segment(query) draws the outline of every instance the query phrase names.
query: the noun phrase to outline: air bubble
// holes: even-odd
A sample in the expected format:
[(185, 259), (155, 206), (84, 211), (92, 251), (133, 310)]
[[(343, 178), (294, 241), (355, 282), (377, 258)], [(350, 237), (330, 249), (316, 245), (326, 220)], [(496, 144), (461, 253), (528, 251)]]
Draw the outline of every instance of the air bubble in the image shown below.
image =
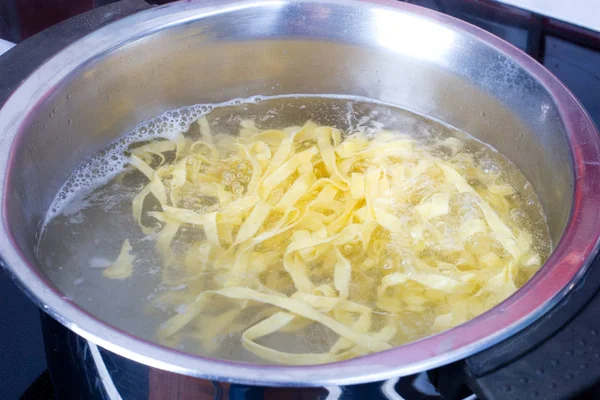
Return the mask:
[(481, 162), (481, 166), (484, 173), (489, 175), (493, 175), (495, 176), (500, 174), (500, 169), (497, 164), (493, 163), (492, 161), (486, 160)]
[(237, 195), (242, 194), (243, 190), (243, 186), (238, 181), (234, 181), (231, 186), (232, 190), (233, 193)]
[(232, 182), (233, 181), (235, 177), (233, 174), (233, 173), (227, 171), (222, 174), (223, 182), (227, 184)]

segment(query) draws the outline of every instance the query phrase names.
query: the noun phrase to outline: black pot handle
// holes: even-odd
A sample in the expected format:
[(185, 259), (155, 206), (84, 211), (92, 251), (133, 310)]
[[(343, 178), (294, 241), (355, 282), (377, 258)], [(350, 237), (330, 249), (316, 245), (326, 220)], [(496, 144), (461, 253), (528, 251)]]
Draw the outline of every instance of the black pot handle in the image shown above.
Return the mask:
[(21, 82), (45, 61), (62, 49), (84, 36), (103, 26), (127, 16), (151, 7), (148, 3), (142, 0), (122, 0), (115, 3), (93, 9), (89, 11), (71, 18), (44, 30), (18, 44), (2, 55), (0, 62), (0, 104), (1, 106)]
[(444, 399), (452, 400), (462, 398), (471, 390), (481, 400), (522, 400), (529, 399), (558, 400), (578, 398), (600, 398), (600, 392), (593, 387), (600, 382), (600, 266), (597, 259), (580, 283), (554, 307), (537, 321), (523, 331), (484, 351), (460, 361), (430, 372), (429, 375)]

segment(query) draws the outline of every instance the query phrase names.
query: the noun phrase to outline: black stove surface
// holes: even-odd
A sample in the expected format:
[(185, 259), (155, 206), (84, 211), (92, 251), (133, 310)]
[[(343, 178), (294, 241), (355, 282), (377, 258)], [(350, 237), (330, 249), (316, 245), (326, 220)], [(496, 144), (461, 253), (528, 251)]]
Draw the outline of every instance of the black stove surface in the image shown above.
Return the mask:
[[(556, 21), (490, 0), (407, 0), (407, 2), (431, 8), (474, 24), (510, 42), (542, 63), (572, 90), (600, 127), (600, 32), (594, 32)], [(35, 400), (53, 399), (52, 389), (48, 374), (44, 372), (46, 365), (38, 310), (20, 291), (4, 272), (0, 272), (0, 398), (9, 400), (21, 398)], [(17, 43), (47, 27), (92, 8), (113, 2), (109, 0), (0, 0), (0, 37)], [(432, 399), (438, 397), (424, 374), (401, 379), (396, 385), (396, 390), (406, 399)], [(169, 1), (157, 0), (149, 3), (165, 3)]]

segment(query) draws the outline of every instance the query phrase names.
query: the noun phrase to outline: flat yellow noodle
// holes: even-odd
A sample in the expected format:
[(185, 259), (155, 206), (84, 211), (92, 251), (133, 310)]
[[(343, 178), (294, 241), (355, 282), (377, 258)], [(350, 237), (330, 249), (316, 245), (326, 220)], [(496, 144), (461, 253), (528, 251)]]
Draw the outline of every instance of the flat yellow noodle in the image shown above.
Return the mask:
[(520, 256), (516, 239), (512, 232), (496, 213), (477, 193), (466, 181), (460, 174), (453, 169), (443, 164), (436, 164), (441, 167), (449, 182), (453, 183), (456, 187), (459, 193), (470, 193), (478, 197), (480, 200), (479, 204), (487, 222), (491, 229), (495, 232), (497, 240), (502, 244), (506, 251), (518, 260)]
[(291, 353), (279, 351), (256, 343), (255, 340), (280, 330), (298, 317), (292, 314), (284, 312), (279, 312), (251, 327), (242, 334), (242, 342), (244, 347), (256, 355), (268, 361), (290, 365), (309, 365), (317, 363), (325, 363), (335, 361), (335, 357), (328, 353)]
[(207, 295), (219, 295), (232, 299), (257, 301), (257, 302), (269, 304), (305, 318), (313, 320), (322, 324), (341, 336), (345, 337), (357, 344), (368, 349), (370, 351), (380, 351), (390, 349), (390, 345), (376, 339), (372, 335), (358, 334), (346, 326), (327, 316), (320, 313), (313, 308), (302, 302), (290, 298), (275, 296), (258, 292), (251, 289), (240, 287), (233, 287), (212, 291), (208, 291), (201, 294), (193, 305), (188, 306), (189, 310), (168, 320), (162, 327), (162, 336), (167, 337), (179, 330), (196, 317), (203, 308), (205, 304)]
[(272, 208), (267, 202), (259, 201), (254, 207), (252, 211), (248, 217), (244, 222), (240, 228), (237, 235), (235, 244), (238, 244), (247, 240), (251, 238), (261, 227), (268, 216)]
[(133, 271), (133, 263), (136, 257), (131, 254), (132, 248), (128, 239), (126, 239), (123, 243), (119, 254), (116, 260), (110, 266), (103, 270), (103, 275), (108, 278), (113, 279), (125, 279), (131, 276)]
[[(517, 276), (540, 266), (543, 258), (534, 249), (532, 235), (509, 220), (513, 189), (498, 176), (484, 175), (470, 154), (462, 153), (462, 143), (446, 139), (439, 144), (452, 153), (450, 161), (443, 161), (407, 135), (382, 130), (369, 139), (362, 131), (343, 136), (340, 130), (311, 122), (282, 129), (260, 130), (252, 120), (241, 121), (239, 135), (212, 132), (207, 118), (198, 119), (201, 139), (193, 143), (183, 135), (147, 144), (131, 150), (130, 163), (149, 181), (132, 199), (132, 215), (142, 231), (154, 240), (163, 266), (163, 284), (174, 285), (183, 282), (189, 285), (176, 295), (158, 297), (178, 312), (162, 325), (157, 335), (160, 341), (171, 344), (184, 339), (196, 340), (205, 351), (216, 352), (221, 345), (220, 337), (237, 331), (244, 349), (265, 360), (282, 364), (303, 365), (337, 361), (391, 348), (395, 345), (459, 324), (493, 306), (517, 290)], [(319, 324), (339, 335), (324, 353), (282, 351), (266, 345), (271, 334), (295, 334), (301, 336)], [(103, 272), (108, 277), (121, 280), (131, 275), (133, 257), (127, 240), (114, 264)], [(477, 206), (457, 212), (457, 200), (466, 192)], [(159, 210), (146, 210), (148, 197), (159, 202)], [(482, 180), (477, 190), (469, 184), (474, 176)]]
[(303, 196), (304, 196), (311, 186), (315, 183), (316, 179), (313, 172), (303, 174), (297, 179), (281, 198), (275, 207), (277, 209), (284, 210), (295, 205), (298, 200)]
[(318, 145), (321, 156), (325, 165), (333, 177), (338, 179), (343, 184), (349, 185), (348, 178), (344, 176), (339, 172), (337, 164), (333, 146), (331, 142), (332, 138), (332, 128), (317, 128), (316, 132), (318, 139)]
[(348, 295), (352, 269), (350, 262), (346, 259), (336, 247), (334, 247), (334, 251), (336, 258), (336, 262), (334, 268), (334, 286), (338, 291), (341, 299), (347, 299)]
[(295, 172), (298, 167), (308, 161), (317, 154), (318, 150), (314, 147), (311, 148), (293, 156), (270, 175), (263, 180), (261, 188), (262, 190), (263, 198), (266, 198), (274, 188)]

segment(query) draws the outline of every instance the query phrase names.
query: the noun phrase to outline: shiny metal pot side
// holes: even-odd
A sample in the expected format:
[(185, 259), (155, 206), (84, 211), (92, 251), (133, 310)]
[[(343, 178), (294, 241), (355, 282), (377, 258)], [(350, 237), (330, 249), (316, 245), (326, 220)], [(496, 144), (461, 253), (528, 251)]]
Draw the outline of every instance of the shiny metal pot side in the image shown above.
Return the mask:
[[(549, 309), (582, 277), (598, 248), (600, 217), (600, 152), (598, 132), (578, 101), (551, 73), (513, 46), (471, 25), (422, 8), (394, 1), (322, 0), (209, 0), (200, 2), (180, 2), (144, 11), (106, 26), (67, 47), (30, 75), (0, 109), (0, 159), (2, 199), (2, 227), (0, 231), (0, 252), (10, 273), (38, 305), (68, 328), (97, 345), (142, 364), (190, 376), (261, 385), (302, 386), (344, 385), (381, 380), (422, 371), (460, 359), (494, 344), (524, 328)], [(387, 102), (442, 120), (485, 141), (512, 159), (532, 182), (544, 205), (556, 249), (542, 269), (519, 291), (494, 309), (454, 329), (384, 352), (329, 365), (295, 367), (248, 364), (217, 360), (185, 353), (136, 338), (93, 317), (57, 290), (42, 272), (34, 250), (42, 217), (57, 191), (78, 163), (139, 123), (165, 111), (196, 103), (212, 103), (243, 97), (294, 93), (356, 95)]]

